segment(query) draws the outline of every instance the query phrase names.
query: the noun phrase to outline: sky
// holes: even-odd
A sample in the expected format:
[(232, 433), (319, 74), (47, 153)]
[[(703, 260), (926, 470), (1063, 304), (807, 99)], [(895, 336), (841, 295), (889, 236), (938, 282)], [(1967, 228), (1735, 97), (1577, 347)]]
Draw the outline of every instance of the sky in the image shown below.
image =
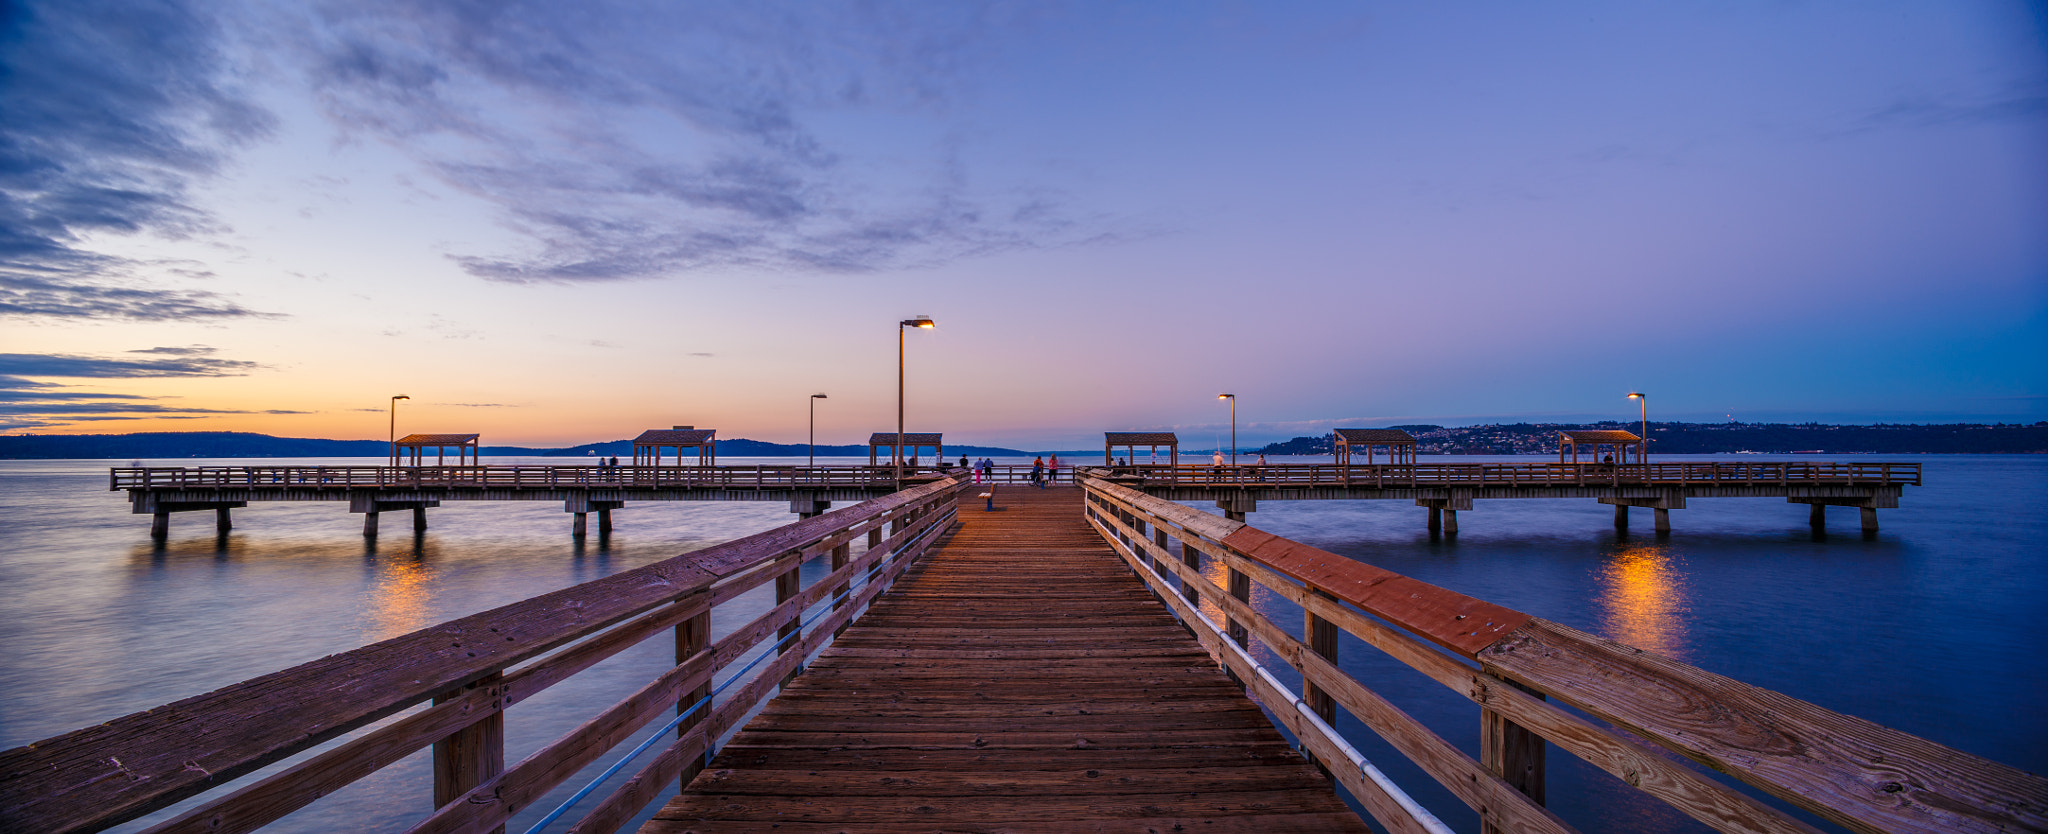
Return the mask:
[(815, 392), (817, 441), (848, 444), (894, 428), (899, 320), (928, 314), (939, 326), (902, 335), (909, 431), (944, 431), (950, 444), (1089, 449), (1106, 430), (1173, 430), (1197, 448), (1229, 435), (1231, 391), (1243, 444), (1348, 427), (1637, 419), (1639, 390), (1654, 421), (2031, 422), (2048, 419), (2048, 5), (1992, 2), (1235, 3), (333, 2), (17, 0), (0, 10), (0, 433), (237, 430), (298, 437), (383, 438), (398, 394), (397, 432), (480, 432), (488, 444), (571, 445), (686, 424), (757, 440), (804, 442)]

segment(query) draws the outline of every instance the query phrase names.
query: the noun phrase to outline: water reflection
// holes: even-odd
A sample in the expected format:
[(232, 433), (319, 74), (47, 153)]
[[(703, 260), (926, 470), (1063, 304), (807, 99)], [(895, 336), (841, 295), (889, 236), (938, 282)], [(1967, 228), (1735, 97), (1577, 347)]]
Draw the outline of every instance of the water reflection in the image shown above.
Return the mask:
[(1599, 592), (1595, 601), (1602, 617), (1602, 633), (1614, 640), (1676, 659), (1686, 658), (1689, 640), (1688, 625), (1690, 606), (1681, 564), (1669, 544), (1622, 539), (1610, 547), (1599, 573)]
[(434, 571), (428, 556), (433, 547), (425, 541), (417, 539), (410, 553), (388, 557), (370, 562), (370, 583), (363, 600), (364, 635), (367, 642), (375, 642), (409, 633), (433, 624), (436, 618), (431, 605)]

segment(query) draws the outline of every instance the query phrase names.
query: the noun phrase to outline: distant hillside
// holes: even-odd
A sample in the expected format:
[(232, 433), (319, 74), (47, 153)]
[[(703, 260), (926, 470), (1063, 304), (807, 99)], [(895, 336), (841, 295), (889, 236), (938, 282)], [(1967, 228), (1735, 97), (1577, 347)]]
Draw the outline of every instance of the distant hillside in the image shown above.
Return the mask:
[[(1821, 452), (1840, 454), (1993, 453), (2048, 453), (2048, 422), (2030, 425), (1996, 424), (1899, 425), (1751, 424), (1741, 423), (1709, 424), (1651, 421), (1651, 452), (1668, 454)], [(1586, 424), (1530, 424), (1488, 425), (1450, 428), (1427, 425), (1398, 426), (1418, 438), (1418, 451), (1423, 454), (1555, 454), (1558, 430), (1598, 428), (1640, 431), (1640, 423), (1603, 422)], [(1253, 453), (1270, 455), (1329, 455), (1333, 452), (1330, 434), (1273, 443)]]
[[(245, 432), (162, 432), (100, 435), (26, 435), (0, 436), (0, 459), (145, 459), (190, 458), (357, 457), (385, 458), (389, 448), (386, 441), (285, 438)], [(548, 456), (581, 457), (597, 455), (631, 458), (631, 440), (617, 440), (564, 448), (538, 448), (507, 446), (482, 446), (479, 453), (485, 456)], [(802, 457), (811, 453), (807, 444), (781, 444), (736, 438), (717, 441), (718, 455), (736, 457)], [(1024, 456), (1027, 452), (997, 447), (947, 446), (948, 456)], [(818, 456), (867, 456), (866, 445), (817, 445)]]

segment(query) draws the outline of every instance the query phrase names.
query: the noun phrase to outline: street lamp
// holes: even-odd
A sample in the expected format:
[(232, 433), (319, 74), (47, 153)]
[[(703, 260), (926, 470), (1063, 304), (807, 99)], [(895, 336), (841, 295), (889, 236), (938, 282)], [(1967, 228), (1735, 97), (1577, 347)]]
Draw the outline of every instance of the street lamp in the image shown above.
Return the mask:
[(1647, 463), (1647, 445), (1649, 441), (1647, 425), (1647, 398), (1645, 394), (1638, 392), (1631, 392), (1626, 397), (1638, 400), (1641, 407), (1642, 429), (1642, 439), (1639, 451), (1639, 463)]
[(900, 482), (903, 476), (902, 467), (903, 462), (902, 449), (905, 440), (904, 427), (904, 357), (905, 345), (904, 328), (935, 329), (935, 322), (928, 316), (920, 315), (899, 322), (898, 429), (894, 454), (894, 478)]
[(810, 411), (810, 466), (815, 468), (815, 404), (817, 400), (827, 398), (826, 394), (820, 393), (811, 395), (809, 399)]
[(1232, 440), (1231, 463), (1234, 467), (1236, 463), (1237, 450), (1236, 427), (1236, 395), (1231, 393), (1222, 393), (1217, 396), (1219, 400), (1226, 399), (1230, 401), (1231, 409), (1231, 434)]
[(398, 456), (395, 444), (395, 409), (397, 400), (409, 400), (409, 396), (403, 395), (393, 395), (390, 401), (390, 422), (388, 439), (390, 454), (390, 465), (398, 466)]

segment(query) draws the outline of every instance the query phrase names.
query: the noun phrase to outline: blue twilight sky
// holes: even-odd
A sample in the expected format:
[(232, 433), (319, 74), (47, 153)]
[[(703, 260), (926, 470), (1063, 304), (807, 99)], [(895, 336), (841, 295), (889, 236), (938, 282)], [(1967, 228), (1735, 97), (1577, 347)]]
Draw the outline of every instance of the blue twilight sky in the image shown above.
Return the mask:
[(2048, 420), (2048, 7), (2037, 3), (886, 3), (156, 2), (72, 0), (0, 5), (0, 427), (11, 433), (238, 429), (299, 436), (380, 437), (395, 393), (401, 431), (482, 431), (490, 443), (584, 443), (675, 424), (717, 427), (724, 436), (801, 442), (816, 391), (819, 441), (848, 442), (894, 426), (896, 320), (929, 313), (940, 328), (908, 336), (910, 429), (947, 431), (950, 442), (1087, 448), (1107, 429), (1172, 429), (1197, 445), (1229, 431), (1219, 390), (1240, 394), (1240, 434), (1248, 443), (1356, 425), (1632, 419), (1631, 390), (1648, 391), (1652, 419), (1850, 421)]

